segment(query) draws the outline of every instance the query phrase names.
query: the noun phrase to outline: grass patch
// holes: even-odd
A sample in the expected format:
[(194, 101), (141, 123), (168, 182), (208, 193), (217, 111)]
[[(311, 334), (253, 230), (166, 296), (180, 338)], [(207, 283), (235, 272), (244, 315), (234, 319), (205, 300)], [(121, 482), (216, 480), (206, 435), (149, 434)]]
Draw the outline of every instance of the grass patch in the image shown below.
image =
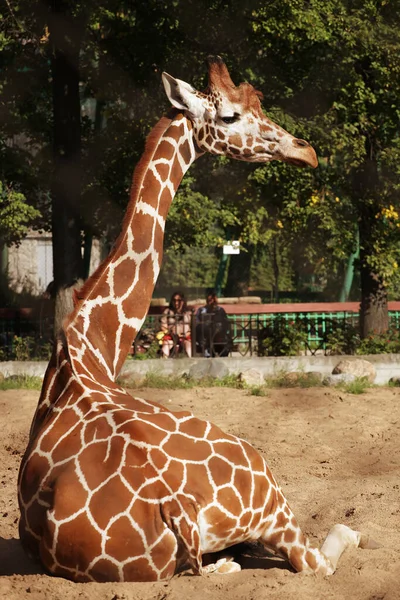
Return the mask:
[(168, 376), (159, 374), (156, 372), (148, 372), (143, 381), (137, 384), (124, 382), (122, 383), (132, 388), (185, 389), (189, 389), (203, 387), (224, 387), (249, 390), (249, 394), (255, 396), (267, 396), (269, 388), (279, 388), (298, 387), (303, 388), (318, 387), (322, 386), (321, 376), (317, 373), (309, 372), (293, 372), (291, 373), (283, 372), (273, 377), (266, 379), (264, 384), (257, 386), (250, 386), (241, 380), (240, 376), (234, 374), (228, 375), (222, 378), (215, 378), (210, 376), (206, 376), (200, 379), (194, 379), (187, 375), (179, 376)]
[(249, 395), (260, 397), (265, 397), (269, 395), (269, 388), (265, 385), (261, 385), (259, 386), (251, 386), (249, 390)]
[(169, 376), (161, 375), (155, 372), (148, 372), (143, 380), (138, 387), (143, 388), (173, 389), (190, 389), (194, 387), (194, 384), (190, 378), (186, 377), (173, 376)]
[(288, 388), (297, 387), (304, 388), (319, 387), (323, 386), (321, 377), (318, 373), (308, 372), (284, 372), (272, 377), (266, 378), (266, 386), (270, 388)]
[(367, 389), (371, 387), (372, 385), (366, 377), (358, 377), (353, 381), (349, 382), (345, 383), (345, 382), (338, 384), (338, 388), (345, 392), (352, 394), (360, 394), (364, 393)]
[(246, 383), (242, 381), (238, 375), (232, 375), (227, 375), (219, 379), (211, 377), (205, 377), (199, 380), (195, 381), (195, 386), (196, 384), (200, 387), (226, 387), (238, 389), (248, 389)]
[(35, 390), (40, 391), (42, 387), (43, 382), (42, 378), (37, 376), (23, 375), (14, 375), (4, 379), (0, 381), (0, 390), (4, 391), (12, 389), (24, 389)]
[(167, 376), (158, 374), (154, 372), (150, 372), (146, 374), (145, 380), (136, 387), (143, 388), (174, 389), (191, 389), (197, 387), (227, 387), (239, 389), (244, 389), (248, 386), (241, 381), (237, 375), (228, 375), (222, 378), (216, 378), (207, 376), (197, 380), (186, 375), (180, 376)]
[(400, 379), (396, 378), (392, 378), (394, 379), (390, 379), (387, 384), (388, 387), (400, 387)]

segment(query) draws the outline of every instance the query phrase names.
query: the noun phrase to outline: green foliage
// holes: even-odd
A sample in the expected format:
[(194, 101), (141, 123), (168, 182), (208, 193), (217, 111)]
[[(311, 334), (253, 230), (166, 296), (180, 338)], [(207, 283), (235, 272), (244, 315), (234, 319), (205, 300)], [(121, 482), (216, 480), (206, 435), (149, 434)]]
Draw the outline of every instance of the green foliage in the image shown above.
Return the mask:
[(158, 358), (160, 350), (160, 346), (158, 340), (154, 339), (151, 343), (149, 347), (147, 348), (145, 352), (139, 352), (135, 353), (132, 357), (133, 360), (144, 360)]
[(144, 388), (171, 389), (190, 389), (194, 387), (195, 383), (194, 381), (186, 377), (176, 376), (165, 376), (160, 374), (156, 372), (147, 372), (144, 381), (137, 387)]
[[(266, 94), (265, 106), (270, 117), (297, 136), (309, 140), (318, 151), (321, 166), (314, 172), (279, 163), (260, 166), (202, 158), (183, 182), (167, 223), (166, 244), (175, 255), (189, 248), (219, 248), (229, 233), (245, 247), (256, 248), (255, 256), (275, 243), (284, 275), (267, 275), (275, 288), (313, 276), (321, 286), (336, 294), (343, 266), (356, 244), (356, 226), (361, 232), (361, 266), (380, 282), (383, 292), (400, 289), (400, 232), (399, 209), (400, 173), (399, 105), (400, 89), (400, 7), (398, 1), (292, 0), (241, 2), (190, 0), (184, 2), (101, 2), (65, 3), (60, 19), (84, 19), (87, 24), (81, 44), (80, 59), (81, 74), (83, 195), (76, 202), (84, 227), (113, 242), (116, 237), (129, 194), (132, 167), (141, 155), (146, 134), (167, 107), (159, 76), (164, 69), (204, 90), (204, 56), (224, 52), (234, 81), (249, 80)], [(53, 121), (50, 71), (53, 43), (49, 37), (48, 12), (28, 0), (5, 5), (0, 23), (2, 118), (0, 126), (0, 180), (8, 194), (21, 194), (41, 212), (40, 226), (50, 227), (49, 193)], [(18, 240), (34, 216), (20, 205), (0, 234), (7, 240)], [(210, 261), (206, 268), (216, 269), (216, 262)]]
[(261, 333), (259, 339), (259, 356), (295, 356), (305, 351), (308, 337), (301, 320), (297, 319), (292, 321), (288, 321), (284, 317), (278, 316)]
[[(350, 254), (354, 245), (354, 224), (360, 222), (362, 264), (376, 279), (377, 273), (383, 287), (398, 285), (398, 261), (400, 246), (398, 218), (399, 155), (398, 126), (400, 113), (397, 100), (400, 90), (400, 71), (397, 57), (400, 44), (398, 2), (347, 3), (341, 0), (301, 2), (285, 0), (279, 4), (268, 3), (254, 11), (253, 29), (265, 50), (259, 66), (268, 62), (273, 72), (267, 74), (272, 92), (271, 104), (279, 104), (283, 96), (287, 107), (302, 111), (308, 136), (317, 145), (320, 162), (313, 193), (307, 190), (308, 200), (300, 195), (292, 200), (284, 198), (282, 213), (294, 219), (293, 223), (302, 239), (306, 234), (311, 242), (301, 254), (312, 264), (317, 264), (321, 274), (336, 277), (340, 261)], [(281, 222), (289, 237), (296, 231), (281, 217)], [(295, 181), (300, 176), (293, 174)], [(317, 257), (322, 255), (323, 263)]]
[(388, 331), (382, 334), (372, 334), (362, 339), (356, 349), (356, 354), (362, 355), (375, 354), (398, 353), (400, 352), (400, 331), (394, 327), (390, 327)]
[(12, 389), (23, 389), (36, 390), (40, 391), (42, 387), (43, 382), (42, 378), (36, 376), (22, 375), (14, 375), (6, 378), (0, 381), (0, 390), (4, 391)]
[(332, 331), (328, 333), (326, 343), (326, 351), (328, 354), (339, 355), (350, 355), (355, 354), (360, 344), (360, 339), (359, 328), (356, 327), (350, 324), (344, 323), (346, 324), (335, 326)]
[(290, 372), (292, 373), (282, 372), (274, 376), (266, 378), (266, 382), (265, 386), (268, 388), (287, 388), (298, 387), (302, 388), (319, 387), (322, 385), (320, 376), (312, 372)]
[(340, 384), (337, 387), (345, 392), (352, 394), (364, 394), (367, 389), (371, 387), (371, 385), (366, 377), (357, 377), (354, 381)]
[(252, 386), (249, 390), (249, 395), (259, 397), (268, 397), (269, 395), (269, 390), (267, 386), (261, 385), (263, 386)]
[(168, 289), (168, 295), (171, 289), (181, 289), (185, 291), (187, 287), (196, 288), (201, 288), (201, 296), (203, 293), (203, 288), (212, 288), (215, 283), (215, 275), (217, 271), (219, 259), (213, 248), (205, 248), (187, 247), (181, 252), (176, 252), (170, 248), (165, 251), (159, 277), (156, 286), (156, 290), (159, 295), (167, 292), (162, 291)]
[(0, 240), (2, 244), (9, 245), (20, 242), (23, 237), (25, 237), (32, 222), (40, 216), (40, 212), (33, 207), (27, 204), (25, 196), (21, 193), (17, 192), (0, 181)]
[(194, 379), (187, 376), (165, 376), (155, 372), (147, 372), (145, 379), (138, 387), (143, 388), (172, 389), (191, 389), (197, 387), (225, 387), (239, 389), (244, 389), (246, 386), (237, 375), (230, 375), (220, 378), (216, 378), (207, 376), (200, 379)]
[(198, 248), (220, 246), (224, 243), (223, 229), (235, 223), (235, 217), (231, 211), (224, 207), (223, 203), (214, 201), (193, 188), (195, 182), (193, 176), (186, 176), (181, 183), (170, 210), (166, 228), (166, 244), (169, 249), (175, 252), (181, 252), (192, 245)]
[(14, 335), (12, 341), (11, 347), (9, 348), (5, 346), (0, 349), (0, 361), (6, 361), (10, 360), (21, 361), (36, 361), (49, 360), (51, 356), (53, 347), (53, 343), (47, 340), (37, 339), (31, 336), (20, 336)]

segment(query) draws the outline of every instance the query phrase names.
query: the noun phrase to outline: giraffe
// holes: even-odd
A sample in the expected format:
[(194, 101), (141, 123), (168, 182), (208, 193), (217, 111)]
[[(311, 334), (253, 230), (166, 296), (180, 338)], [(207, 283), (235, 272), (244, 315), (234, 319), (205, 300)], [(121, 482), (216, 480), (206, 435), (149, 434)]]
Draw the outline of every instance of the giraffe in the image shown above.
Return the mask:
[(235, 87), (221, 58), (209, 58), (209, 82), (206, 92), (198, 92), (188, 84), (165, 73), (162, 80), (173, 109), (154, 126), (133, 177), (130, 199), (119, 237), (109, 256), (76, 294), (74, 309), (64, 322), (47, 369), (19, 473), (20, 539), (27, 552), (40, 560), (49, 573), (76, 581), (152, 581), (169, 579), (186, 564), (195, 574), (228, 573), (241, 569), (237, 563), (224, 557), (204, 567), (202, 557), (244, 541), (256, 541), (289, 560), (295, 570), (333, 574), (340, 556), (347, 546), (369, 546), (367, 538), (343, 525), (333, 527), (321, 549), (311, 547), (264, 459), (250, 444), (185, 411), (173, 412), (154, 402), (132, 397), (115, 382), (133, 339), (144, 320), (161, 263), (163, 234), (167, 212), (183, 175), (194, 160), (206, 151), (252, 162), (283, 161), (299, 166), (317, 167), (316, 153), (307, 142), (297, 139), (267, 118), (260, 107), (260, 95), (248, 82)]

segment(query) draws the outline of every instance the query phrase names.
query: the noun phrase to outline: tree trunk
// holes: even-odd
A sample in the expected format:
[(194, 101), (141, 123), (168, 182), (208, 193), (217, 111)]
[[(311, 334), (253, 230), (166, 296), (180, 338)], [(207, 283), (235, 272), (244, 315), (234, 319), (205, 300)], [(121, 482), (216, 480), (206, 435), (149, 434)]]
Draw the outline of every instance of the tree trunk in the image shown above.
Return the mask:
[(79, 89), (79, 57), (81, 42), (84, 30), (84, 23), (82, 19), (68, 14), (68, 3), (61, 0), (52, 0), (49, 21), (50, 40), (53, 46), (51, 65), (52, 76), (54, 121), (53, 128), (54, 139), (53, 148), (54, 167), (51, 185), (52, 213), (53, 265), (57, 321), (55, 325), (55, 334), (57, 334), (62, 321), (71, 308), (72, 289), (70, 294), (70, 301), (65, 301), (64, 297), (68, 292), (60, 294), (60, 290), (65, 290), (83, 277), (83, 263), (81, 245), (81, 226), (79, 212), (82, 182), (81, 163), (81, 115)]
[(361, 280), (362, 298), (360, 308), (360, 332), (362, 339), (372, 334), (380, 334), (387, 331), (389, 324), (388, 311), (387, 292), (379, 276), (367, 267), (361, 267)]
[[(379, 201), (377, 200), (379, 192), (379, 178), (376, 160), (372, 157), (366, 160), (362, 166), (357, 171), (354, 182), (354, 189), (359, 199), (360, 263), (361, 298), (360, 311), (360, 334), (363, 339), (372, 334), (380, 334), (385, 332), (389, 326), (387, 291), (382, 278), (371, 265), (371, 257), (375, 255), (374, 242), (377, 234), (375, 230), (376, 215), (379, 211)], [(372, 150), (368, 148), (368, 155), (373, 156)]]
[(247, 296), (250, 283), (250, 270), (253, 252), (250, 246), (247, 251), (241, 250), (239, 255), (231, 255), (228, 271), (227, 281), (225, 289), (225, 296), (233, 296), (231, 297), (240, 296)]
[(277, 243), (277, 239), (275, 235), (272, 241), (272, 249), (271, 256), (273, 271), (274, 278), (273, 283), (273, 301), (278, 304), (279, 301), (279, 278), (280, 272), (278, 260)]
[(360, 230), (360, 271), (361, 293), (360, 316), (360, 334), (362, 338), (367, 337), (372, 334), (379, 334), (383, 333), (388, 329), (389, 323), (387, 291), (382, 278), (371, 266), (368, 261), (368, 257), (373, 253), (373, 247), (371, 249), (372, 229), (376, 214), (378, 210), (377, 206), (365, 204), (361, 207)]

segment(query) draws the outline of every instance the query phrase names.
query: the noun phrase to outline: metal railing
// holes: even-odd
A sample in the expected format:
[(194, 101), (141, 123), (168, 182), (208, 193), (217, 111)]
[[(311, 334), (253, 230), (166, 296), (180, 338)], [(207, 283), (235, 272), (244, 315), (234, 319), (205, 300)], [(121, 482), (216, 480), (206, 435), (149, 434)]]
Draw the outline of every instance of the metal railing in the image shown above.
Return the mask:
[(54, 320), (52, 316), (28, 309), (0, 309), (0, 360), (49, 360), (53, 344), (53, 328)]
[[(182, 332), (180, 318), (166, 332), (162, 314), (148, 314), (142, 327), (133, 344), (132, 354), (135, 358), (158, 357), (167, 356), (173, 358), (188, 356), (263, 356), (284, 354), (279, 345), (288, 333), (291, 337), (292, 348), (298, 348), (298, 354), (331, 353), (331, 339), (337, 332), (344, 331), (351, 337), (353, 331), (357, 333), (359, 322), (358, 312), (303, 312), (244, 314), (228, 314), (226, 321), (216, 320), (211, 313), (206, 320), (196, 322), (196, 316), (193, 311)], [(53, 338), (53, 320), (51, 316), (34, 314), (28, 311), (2, 309), (0, 313), (0, 360), (45, 360), (49, 357)], [(400, 311), (389, 311), (390, 326), (400, 330)]]
[[(359, 314), (354, 312), (341, 312), (301, 313), (289, 312), (291, 313), (227, 314), (228, 323), (225, 327), (223, 335), (212, 322), (212, 315), (210, 315), (210, 327), (205, 327), (196, 323), (195, 315), (191, 315), (191, 356), (226, 356), (230, 355), (253, 356), (284, 355), (282, 343), (278, 348), (275, 340), (281, 342), (285, 335), (295, 333), (290, 341), (293, 348), (298, 348), (298, 354), (325, 354), (332, 353), (332, 337), (341, 332), (345, 332), (350, 338), (357, 335), (359, 324)], [(160, 347), (162, 343), (161, 338), (155, 338), (160, 328), (161, 315), (149, 314), (134, 343), (133, 354), (137, 356), (149, 352), (155, 357), (161, 355)], [(174, 358), (187, 355), (178, 336), (170, 355)], [(400, 329), (400, 311), (389, 311), (390, 324), (396, 329)]]

